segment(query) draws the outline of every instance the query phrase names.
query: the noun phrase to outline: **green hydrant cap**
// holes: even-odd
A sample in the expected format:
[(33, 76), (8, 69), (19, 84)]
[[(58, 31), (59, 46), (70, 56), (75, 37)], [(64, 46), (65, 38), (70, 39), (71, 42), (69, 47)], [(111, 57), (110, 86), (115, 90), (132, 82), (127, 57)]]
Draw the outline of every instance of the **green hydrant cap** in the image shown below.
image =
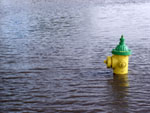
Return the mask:
[(123, 34), (120, 39), (120, 41), (119, 46), (118, 44), (116, 48), (112, 50), (112, 54), (117, 55), (131, 55), (131, 50), (129, 49), (128, 48), (124, 42), (125, 39), (123, 38)]

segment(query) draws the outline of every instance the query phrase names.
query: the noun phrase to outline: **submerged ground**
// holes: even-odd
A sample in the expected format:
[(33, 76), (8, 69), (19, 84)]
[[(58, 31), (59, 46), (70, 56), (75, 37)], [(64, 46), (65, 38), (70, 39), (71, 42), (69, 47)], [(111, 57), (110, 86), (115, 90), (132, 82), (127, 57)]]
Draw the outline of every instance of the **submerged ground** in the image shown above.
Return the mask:
[[(150, 2), (147, 0), (126, 0), (122, 1), (116, 0), (109, 0), (107, 1), (101, 0), (24, 0), (0, 0), (0, 112), (4, 113), (11, 112), (30, 112), (53, 113), (85, 113), (112, 112), (116, 113), (129, 112), (127, 113), (136, 112), (146, 113), (150, 110), (150, 57), (150, 13)], [(132, 56), (130, 56), (129, 69), (129, 75), (121, 78), (113, 77), (112, 71), (106, 68), (105, 64), (103, 62), (108, 55), (111, 55), (111, 50), (119, 43), (119, 39), (122, 34), (124, 35), (126, 43), (132, 51)]]

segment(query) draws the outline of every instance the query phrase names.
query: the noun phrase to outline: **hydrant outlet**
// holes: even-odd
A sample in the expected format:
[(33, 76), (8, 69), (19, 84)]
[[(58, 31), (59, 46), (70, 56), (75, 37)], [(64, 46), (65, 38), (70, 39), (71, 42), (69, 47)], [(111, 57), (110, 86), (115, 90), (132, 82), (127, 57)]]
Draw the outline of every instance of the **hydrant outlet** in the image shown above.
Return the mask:
[(110, 68), (112, 64), (111, 57), (112, 56), (108, 56), (106, 60), (104, 60), (104, 62), (107, 66), (107, 68)]

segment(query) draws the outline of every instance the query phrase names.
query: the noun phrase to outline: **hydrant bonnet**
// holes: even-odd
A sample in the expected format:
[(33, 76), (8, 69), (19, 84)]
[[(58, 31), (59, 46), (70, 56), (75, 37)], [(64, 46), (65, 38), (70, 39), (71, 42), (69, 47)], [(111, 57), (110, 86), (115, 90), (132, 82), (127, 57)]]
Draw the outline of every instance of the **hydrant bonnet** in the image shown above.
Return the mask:
[(124, 42), (125, 39), (123, 38), (123, 34), (120, 39), (120, 41), (119, 46), (118, 44), (116, 48), (112, 50), (112, 54), (117, 55), (131, 55), (131, 50), (129, 49), (128, 48)]

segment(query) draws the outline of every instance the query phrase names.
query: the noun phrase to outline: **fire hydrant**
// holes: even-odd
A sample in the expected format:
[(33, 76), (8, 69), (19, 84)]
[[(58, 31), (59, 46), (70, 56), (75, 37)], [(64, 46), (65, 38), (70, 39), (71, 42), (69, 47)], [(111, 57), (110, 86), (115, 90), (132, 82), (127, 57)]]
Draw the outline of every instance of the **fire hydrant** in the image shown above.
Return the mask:
[(113, 69), (113, 73), (117, 75), (121, 75), (128, 74), (128, 67), (129, 55), (131, 55), (131, 50), (129, 49), (128, 48), (124, 42), (125, 39), (123, 38), (123, 34), (120, 39), (120, 41), (119, 46), (118, 44), (116, 48), (112, 50), (112, 54), (114, 55), (110, 56), (107, 56), (107, 60), (104, 61), (105, 64), (106, 62), (107, 68), (111, 68)]

